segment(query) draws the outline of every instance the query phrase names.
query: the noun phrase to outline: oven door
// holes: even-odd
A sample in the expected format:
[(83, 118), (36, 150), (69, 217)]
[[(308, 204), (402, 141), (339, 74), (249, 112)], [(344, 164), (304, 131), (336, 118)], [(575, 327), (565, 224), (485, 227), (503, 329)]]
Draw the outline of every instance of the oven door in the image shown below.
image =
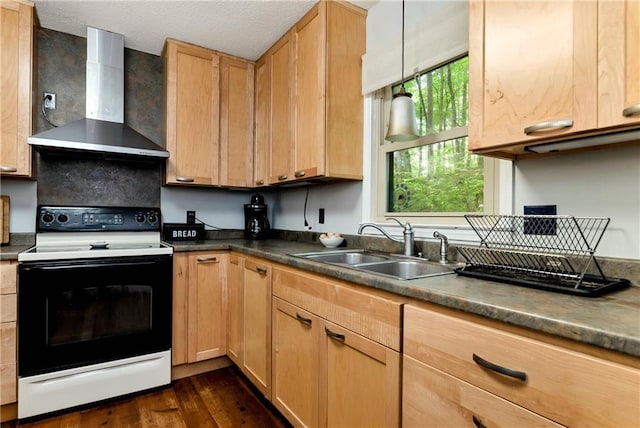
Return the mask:
[(24, 377), (171, 349), (172, 276), (172, 255), (163, 255), (66, 261), (24, 262), (19, 265), (18, 286), (18, 346), (19, 376)]

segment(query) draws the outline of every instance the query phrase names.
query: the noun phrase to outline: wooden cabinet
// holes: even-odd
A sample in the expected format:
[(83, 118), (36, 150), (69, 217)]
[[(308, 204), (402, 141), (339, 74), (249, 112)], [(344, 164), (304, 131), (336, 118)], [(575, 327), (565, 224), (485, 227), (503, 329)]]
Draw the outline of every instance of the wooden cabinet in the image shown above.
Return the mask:
[(315, 178), (362, 179), (363, 103), (361, 92), (361, 58), (365, 50), (365, 11), (345, 2), (333, 1), (319, 3), (270, 49), (267, 55), (271, 61), (271, 155), (269, 181), (273, 184)]
[(382, 426), (391, 427), (400, 425), (400, 344), (401, 302), (372, 290), (365, 292), (356, 287), (293, 269), (276, 266), (274, 270), (272, 403), (296, 426), (336, 426), (365, 427)]
[(220, 57), (211, 50), (168, 39), (164, 49), (165, 81), (165, 131), (166, 147), (170, 154), (166, 169), (166, 184), (219, 185), (219, 145)]
[(271, 394), (271, 320), (272, 266), (263, 260), (247, 257), (244, 262), (244, 289), (243, 312), (243, 339), (241, 368), (244, 373), (265, 397), (270, 398)]
[(263, 260), (232, 253), (229, 257), (227, 302), (228, 308), (228, 348), (227, 355), (241, 370), (265, 397), (269, 398), (271, 390), (271, 286), (272, 266)]
[[(545, 426), (565, 425), (570, 426), (638, 426), (640, 422), (638, 407), (640, 400), (640, 371), (636, 360), (634, 365), (623, 364), (617, 358), (607, 359), (607, 352), (594, 352), (590, 354), (533, 338), (529, 332), (519, 333), (496, 322), (486, 322), (478, 317), (458, 316), (450, 311), (443, 311), (410, 305), (405, 305), (404, 317), (403, 426), (419, 426), (421, 421), (437, 418), (453, 421), (465, 417), (467, 426), (473, 426), (473, 417), (488, 427), (494, 423), (508, 426), (533, 424), (537, 415), (541, 418), (536, 423)], [(481, 396), (493, 404), (489, 405), (479, 400)], [(433, 401), (441, 402), (443, 406), (434, 406)], [(505, 406), (505, 400), (513, 406)], [(523, 421), (513, 424), (508, 421)]]
[(469, 147), (474, 152), (514, 158), (525, 153), (528, 145), (611, 132), (612, 127), (638, 128), (640, 116), (630, 114), (624, 118), (623, 110), (640, 102), (640, 68), (637, 57), (640, 46), (638, 25), (640, 9), (633, 1), (506, 2), (487, 0), (475, 0), (470, 3), (469, 76), (469, 100), (470, 104)]
[(16, 339), (17, 313), (17, 296), (16, 292), (17, 272), (17, 263), (14, 261), (2, 261), (0, 264), (0, 405), (4, 405), (17, 402), (17, 343)]
[(221, 56), (221, 81), (220, 92), (221, 96), (220, 109), (220, 185), (228, 187), (253, 187), (252, 181), (253, 173), (253, 145), (254, 81), (254, 64), (249, 61), (223, 56)]
[(253, 158), (254, 169), (253, 174), (253, 186), (258, 187), (269, 185), (269, 170), (271, 139), (270, 101), (271, 93), (270, 89), (271, 69), (271, 55), (265, 54), (255, 63), (255, 84), (254, 135)]
[(3, 176), (28, 177), (32, 176), (32, 164), (31, 149), (27, 142), (27, 137), (31, 135), (33, 130), (32, 109), (33, 72), (34, 40), (34, 9), (32, 3), (20, 1), (1, 1), (0, 6), (0, 19), (2, 23), (0, 35), (0, 86), (2, 95), (0, 99), (0, 172)]
[(228, 259), (228, 254), (221, 252), (190, 252), (174, 254), (173, 305), (173, 331), (172, 362), (173, 366), (188, 363), (192, 363), (224, 355), (226, 354), (227, 319), (226, 306), (226, 286)]
[(163, 53), (165, 64), (165, 137), (167, 149), (170, 153), (166, 169), (166, 184), (238, 187), (248, 187), (251, 181), (252, 169), (251, 155), (253, 143), (253, 63), (190, 44), (168, 39)]

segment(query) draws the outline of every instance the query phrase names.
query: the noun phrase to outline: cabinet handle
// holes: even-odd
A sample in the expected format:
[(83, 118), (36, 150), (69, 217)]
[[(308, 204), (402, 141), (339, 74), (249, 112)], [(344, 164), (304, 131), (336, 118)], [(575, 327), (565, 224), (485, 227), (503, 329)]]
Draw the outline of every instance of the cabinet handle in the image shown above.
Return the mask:
[(266, 274), (268, 270), (266, 269), (268, 268), (264, 267), (256, 266), (256, 272), (262, 274)]
[(285, 174), (281, 175), (279, 175), (277, 179), (280, 181), (286, 180), (289, 177)]
[(194, 182), (194, 178), (188, 177), (176, 177), (176, 181), (181, 182), (189, 183)]
[(264, 185), (265, 181), (262, 179), (258, 180), (255, 181), (256, 185)]
[(312, 320), (309, 318), (304, 317), (300, 315), (300, 314), (296, 312), (296, 319), (301, 323), (307, 326), (311, 326), (312, 324)]
[(217, 262), (217, 258), (215, 257), (198, 257), (197, 260), (198, 263), (210, 263)]
[(325, 332), (327, 336), (338, 341), (343, 342), (345, 341), (345, 335), (343, 334), (332, 332), (329, 328), (325, 327)]
[(302, 170), (303, 171), (296, 171), (294, 174), (296, 178), (304, 177), (306, 173)]
[(524, 372), (506, 368), (495, 364), (483, 359), (474, 353), (473, 354), (473, 361), (480, 366), (489, 370), (511, 377), (518, 379), (522, 381), (527, 381), (527, 374)]
[(639, 113), (640, 113), (640, 103), (639, 103), (626, 108), (622, 112), (625, 117), (630, 117)]
[(472, 417), (472, 420), (474, 424), (477, 428), (486, 428), (486, 427), (474, 414)]
[(544, 122), (539, 123), (525, 128), (523, 132), (527, 135), (535, 134), (535, 133), (554, 130), (564, 128), (568, 128), (573, 126), (573, 121), (569, 119), (570, 120), (559, 120)]
[(0, 166), (0, 172), (17, 172), (17, 167), (4, 166)]

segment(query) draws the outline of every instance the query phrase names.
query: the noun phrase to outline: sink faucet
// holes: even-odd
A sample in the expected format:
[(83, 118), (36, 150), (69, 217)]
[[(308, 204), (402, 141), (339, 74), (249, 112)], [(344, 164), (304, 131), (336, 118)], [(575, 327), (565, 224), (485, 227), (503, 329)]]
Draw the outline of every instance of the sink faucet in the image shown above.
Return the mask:
[(414, 234), (413, 229), (410, 223), (408, 222), (404, 224), (396, 218), (387, 218), (387, 220), (393, 220), (397, 222), (403, 229), (403, 240), (392, 236), (386, 231), (381, 227), (376, 224), (372, 223), (362, 223), (359, 228), (357, 233), (362, 234), (363, 229), (367, 227), (372, 227), (380, 231), (384, 235), (391, 240), (395, 242), (403, 243), (404, 247), (404, 251), (403, 254), (409, 256), (413, 256), (414, 244)]
[(443, 264), (448, 264), (448, 239), (445, 235), (438, 232), (439, 231), (434, 231), (433, 236), (434, 238), (439, 239), (440, 239), (440, 263)]

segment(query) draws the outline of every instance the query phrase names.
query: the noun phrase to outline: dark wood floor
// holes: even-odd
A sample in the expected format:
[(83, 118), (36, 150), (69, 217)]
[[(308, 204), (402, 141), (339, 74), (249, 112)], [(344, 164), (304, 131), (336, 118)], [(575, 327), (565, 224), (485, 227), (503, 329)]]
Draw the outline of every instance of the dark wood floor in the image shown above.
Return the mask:
[(103, 404), (79, 411), (64, 414), (26, 423), (11, 422), (2, 424), (1, 428), (22, 427), (26, 428), (109, 427), (165, 428), (182, 427), (212, 428), (239, 427), (289, 427), (287, 423), (271, 406), (268, 402), (260, 400), (250, 387), (248, 382), (235, 368), (230, 367), (175, 381), (169, 388)]

